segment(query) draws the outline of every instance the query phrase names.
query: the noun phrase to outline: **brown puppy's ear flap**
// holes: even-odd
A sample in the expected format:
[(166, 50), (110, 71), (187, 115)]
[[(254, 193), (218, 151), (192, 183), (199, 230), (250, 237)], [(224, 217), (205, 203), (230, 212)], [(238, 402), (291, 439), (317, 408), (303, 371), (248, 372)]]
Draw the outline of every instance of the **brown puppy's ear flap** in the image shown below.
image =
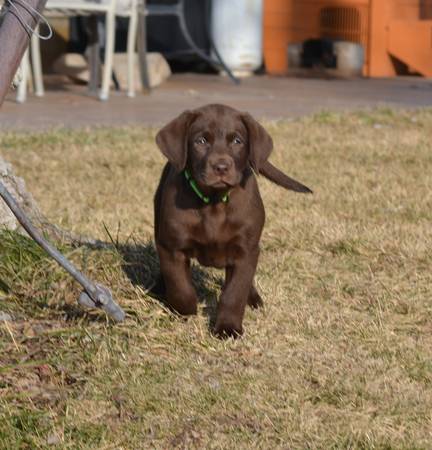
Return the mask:
[(192, 121), (196, 116), (196, 114), (190, 111), (184, 111), (182, 114), (170, 122), (157, 133), (156, 138), (156, 142), (160, 150), (172, 165), (179, 171), (181, 171), (185, 168), (187, 159), (187, 150), (188, 130)]
[(249, 151), (249, 162), (256, 174), (259, 174), (261, 167), (268, 159), (273, 148), (273, 142), (271, 137), (263, 127), (248, 113), (242, 114), (242, 119), (248, 131)]

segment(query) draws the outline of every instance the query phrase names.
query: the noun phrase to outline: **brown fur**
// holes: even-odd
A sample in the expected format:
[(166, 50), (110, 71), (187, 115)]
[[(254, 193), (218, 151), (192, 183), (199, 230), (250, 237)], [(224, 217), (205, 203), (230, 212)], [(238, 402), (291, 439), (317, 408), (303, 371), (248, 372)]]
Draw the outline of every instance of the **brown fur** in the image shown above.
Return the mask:
[[(280, 185), (299, 192), (311, 192), (307, 187), (285, 175), (267, 161), (273, 147), (272, 139), (262, 126), (246, 113), (241, 113), (224, 105), (208, 105), (193, 111), (186, 111), (159, 131), (155, 141), (168, 160), (163, 172), (155, 197), (155, 237), (167, 302), (174, 310), (183, 315), (195, 314), (197, 310), (197, 296), (191, 280), (190, 260), (195, 257), (202, 265), (225, 269), (225, 282), (218, 305), (214, 333), (219, 336), (240, 336), (243, 331), (242, 323), (246, 305), (256, 308), (264, 304), (253, 283), (259, 253), (259, 242), (265, 219), (265, 214), (255, 175), (260, 173)], [(189, 170), (202, 193), (211, 200), (207, 205), (192, 189), (183, 172), (185, 168)], [(225, 203), (220, 199), (229, 191), (229, 200)]]

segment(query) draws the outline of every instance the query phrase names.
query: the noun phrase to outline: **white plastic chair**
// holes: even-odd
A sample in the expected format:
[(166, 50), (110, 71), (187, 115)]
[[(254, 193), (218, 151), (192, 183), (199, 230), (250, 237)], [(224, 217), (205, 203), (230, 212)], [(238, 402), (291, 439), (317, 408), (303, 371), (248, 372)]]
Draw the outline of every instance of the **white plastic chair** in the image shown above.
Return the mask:
[[(39, 39), (34, 35), (30, 42), (30, 47), (31, 53), (27, 48), (24, 54), (20, 66), (21, 76), (21, 80), (18, 86), (16, 99), (19, 104), (25, 102), (27, 94), (27, 87), (30, 70), (33, 67), (34, 75), (34, 90), (36, 96), (44, 96), (44, 89), (42, 77), (42, 71), (40, 49), (40, 43)], [(36, 34), (40, 31), (38, 26), (35, 30)], [(30, 62), (30, 52), (31, 54), (31, 65)]]
[[(135, 48), (137, 37), (138, 15), (138, 0), (48, 0), (44, 12), (47, 17), (84, 16), (99, 14), (104, 14), (106, 19), (105, 24), (106, 30), (104, 67), (103, 67), (101, 88), (99, 96), (100, 100), (107, 100), (109, 96), (109, 91), (113, 66), (113, 62), (115, 42), (115, 16), (129, 17), (128, 38), (127, 44), (128, 88), (127, 94), (130, 98), (135, 96), (134, 79)], [(40, 58), (39, 39), (34, 33), (31, 39), (32, 64), (34, 73), (35, 95), (40, 96), (44, 95)], [(17, 101), (21, 103), (26, 100), (26, 89), (28, 81), (28, 52), (23, 59), (22, 68), (22, 80), (18, 88)]]

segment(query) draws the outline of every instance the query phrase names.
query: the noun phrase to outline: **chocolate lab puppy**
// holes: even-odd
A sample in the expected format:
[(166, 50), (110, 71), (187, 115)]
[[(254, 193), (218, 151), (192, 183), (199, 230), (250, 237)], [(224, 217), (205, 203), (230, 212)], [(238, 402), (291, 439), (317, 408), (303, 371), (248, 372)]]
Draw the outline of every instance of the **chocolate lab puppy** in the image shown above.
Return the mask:
[(255, 176), (261, 174), (285, 188), (299, 192), (311, 192), (309, 188), (283, 174), (268, 161), (273, 145), (272, 139), (263, 127), (249, 115), (223, 105), (208, 105), (195, 110), (184, 112), (160, 130), (156, 137), (156, 143), (167, 159), (155, 197), (155, 238), (166, 299), (169, 305), (182, 316), (197, 313), (197, 296), (191, 280), (190, 260), (195, 257), (202, 265), (225, 269), (225, 282), (218, 305), (214, 333), (219, 336), (240, 336), (243, 332), (242, 323), (246, 305), (256, 308), (264, 304), (253, 283), (259, 252), (259, 242), (265, 219), (265, 212)]

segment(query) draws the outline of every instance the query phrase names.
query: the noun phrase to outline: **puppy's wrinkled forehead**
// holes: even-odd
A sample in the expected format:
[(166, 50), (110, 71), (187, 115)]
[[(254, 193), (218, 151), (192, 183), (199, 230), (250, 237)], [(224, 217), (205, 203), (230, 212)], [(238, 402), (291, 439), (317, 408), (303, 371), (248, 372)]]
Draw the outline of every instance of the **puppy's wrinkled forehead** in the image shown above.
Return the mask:
[(193, 136), (201, 133), (209, 135), (215, 138), (223, 138), (228, 135), (236, 133), (246, 138), (247, 136), (247, 129), (241, 118), (241, 114), (238, 112), (229, 108), (215, 107), (209, 108), (204, 108), (197, 110), (196, 109), (197, 115), (191, 124), (189, 130), (189, 136)]

